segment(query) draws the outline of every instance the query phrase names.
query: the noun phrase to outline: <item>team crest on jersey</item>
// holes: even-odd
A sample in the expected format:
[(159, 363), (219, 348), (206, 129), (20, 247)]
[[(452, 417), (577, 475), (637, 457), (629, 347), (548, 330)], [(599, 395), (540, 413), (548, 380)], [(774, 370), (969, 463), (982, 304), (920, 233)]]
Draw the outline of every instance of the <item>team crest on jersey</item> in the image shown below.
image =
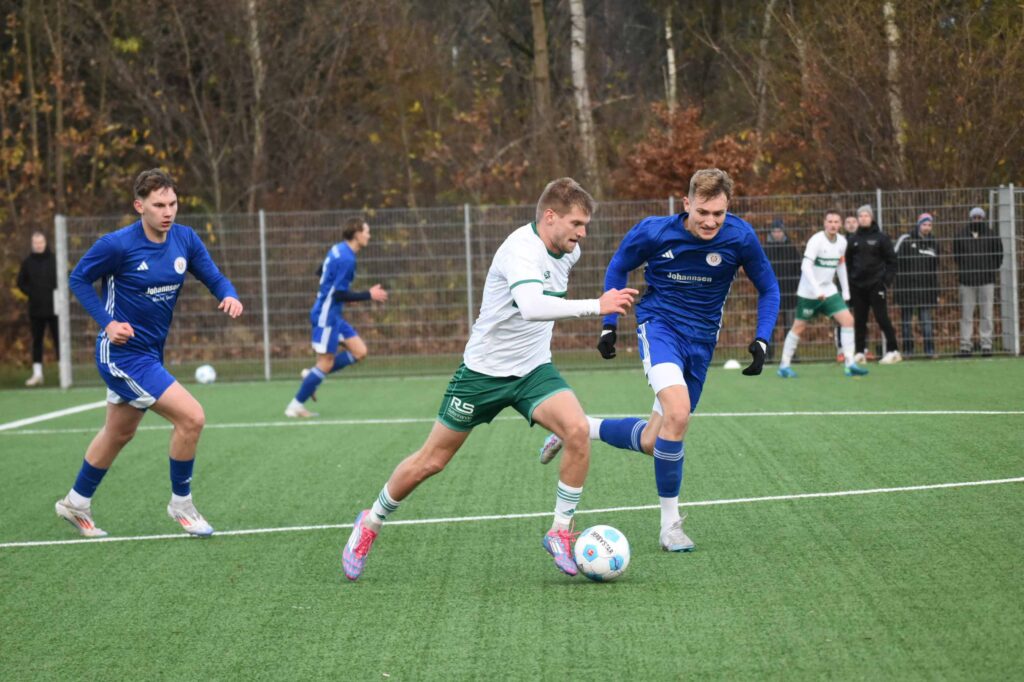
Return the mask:
[(716, 252), (711, 252), (706, 257), (706, 262), (711, 266), (719, 266), (722, 262), (722, 256)]
[(187, 260), (183, 257), (177, 257), (174, 262), (174, 266), (175, 272), (179, 274), (183, 274), (186, 270), (187, 266)]

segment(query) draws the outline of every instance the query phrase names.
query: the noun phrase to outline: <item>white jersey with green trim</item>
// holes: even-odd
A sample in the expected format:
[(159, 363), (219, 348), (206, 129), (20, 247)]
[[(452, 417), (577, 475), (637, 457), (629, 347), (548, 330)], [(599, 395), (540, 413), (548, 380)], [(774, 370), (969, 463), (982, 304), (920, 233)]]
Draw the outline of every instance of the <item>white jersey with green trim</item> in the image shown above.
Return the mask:
[(479, 316), (474, 324), (464, 352), (464, 363), (470, 370), (491, 376), (524, 376), (537, 367), (551, 361), (551, 343), (554, 321), (530, 321), (523, 319), (511, 292), (517, 286), (531, 282), (542, 284), (544, 295), (566, 297), (570, 271), (582, 254), (578, 245), (570, 253), (555, 255), (548, 251), (532, 223), (518, 228), (510, 234), (496, 252), (487, 274)]
[[(823, 294), (828, 297), (839, 292), (834, 281), (837, 269), (844, 260), (847, 243), (845, 237), (837, 234), (834, 241), (830, 240), (824, 231), (819, 231), (808, 240), (803, 257), (805, 259), (797, 291), (799, 297), (810, 299), (816, 299)], [(809, 277), (806, 261), (810, 261), (811, 271), (814, 277)]]

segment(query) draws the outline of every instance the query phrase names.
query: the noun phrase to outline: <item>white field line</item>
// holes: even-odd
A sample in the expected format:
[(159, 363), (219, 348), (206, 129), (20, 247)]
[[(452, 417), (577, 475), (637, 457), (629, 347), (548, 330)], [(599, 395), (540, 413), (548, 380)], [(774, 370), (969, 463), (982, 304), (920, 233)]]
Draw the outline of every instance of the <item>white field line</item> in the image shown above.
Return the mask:
[(42, 414), (27, 418), (0, 424), (0, 432), (15, 429), (32, 424), (103, 407), (108, 403), (105, 401), (97, 401), (47, 413)]
[[(894, 410), (890, 411), (794, 411), (694, 413), (693, 417), (710, 418), (783, 417), (844, 417), (937, 416), (1024, 416), (1024, 410)], [(242, 429), (288, 427), (302, 428), (340, 426), (368, 426), (414, 424), (433, 424), (435, 417), (407, 418), (325, 419), (264, 421), (232, 423), (207, 423), (204, 429)], [(96, 433), (98, 425), (91, 427), (52, 429), (25, 429), (7, 432), (0, 428), (0, 435), (14, 436), (19, 435), (50, 435)], [(170, 430), (170, 424), (152, 424), (140, 426), (137, 431), (151, 431)], [(521, 416), (499, 416), (493, 421), (523, 421)], [(636, 417), (636, 413), (591, 416), (610, 418)], [(80, 411), (106, 403), (97, 403), (70, 409)], [(10, 430), (15, 427), (4, 425)]]
[[(1024, 476), (1012, 478), (867, 489), (737, 498), (684, 502), (680, 507), (722, 506), (734, 504), (826, 498), (920, 491), (1017, 483), (1024, 483)], [(0, 549), (82, 544), (93, 544), (171, 539), (178, 540), (192, 537), (186, 534), (170, 534), (61, 540), (12, 542), (0, 543)], [(441, 524), (495, 521), (548, 517), (552, 511), (536, 512), (388, 521), (388, 526)], [(352, 523), (341, 524), (323, 524), (217, 531), (216, 536), (236, 536), (291, 532), (351, 529)], [(658, 509), (659, 505), (638, 505), (586, 510), (578, 510), (577, 515), (641, 511)]]

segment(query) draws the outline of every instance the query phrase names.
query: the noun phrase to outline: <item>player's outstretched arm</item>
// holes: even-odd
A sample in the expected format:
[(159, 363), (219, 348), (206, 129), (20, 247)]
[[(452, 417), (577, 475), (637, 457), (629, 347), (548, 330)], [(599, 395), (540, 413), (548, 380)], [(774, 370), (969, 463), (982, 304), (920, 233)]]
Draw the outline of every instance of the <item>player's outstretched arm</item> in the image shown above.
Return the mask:
[(388, 292), (378, 283), (370, 288), (369, 292), (371, 300), (378, 302), (386, 302), (388, 299)]
[(749, 366), (742, 370), (742, 374), (749, 376), (755, 376), (761, 374), (765, 360), (767, 348), (767, 341), (761, 338), (757, 338), (749, 345), (748, 350), (752, 356), (752, 360)]
[(242, 303), (236, 298), (231, 296), (227, 296), (222, 300), (218, 306), (218, 309), (223, 311), (233, 319), (238, 318), (243, 312), (244, 308)]

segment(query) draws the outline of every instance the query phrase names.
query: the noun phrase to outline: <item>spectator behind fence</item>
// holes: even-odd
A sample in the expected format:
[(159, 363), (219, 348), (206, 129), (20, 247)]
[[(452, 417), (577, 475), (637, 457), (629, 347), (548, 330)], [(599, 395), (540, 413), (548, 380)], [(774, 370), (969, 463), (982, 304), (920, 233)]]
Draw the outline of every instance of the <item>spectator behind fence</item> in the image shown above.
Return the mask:
[(994, 293), (996, 277), (1003, 261), (1003, 247), (1000, 237), (992, 232), (987, 223), (985, 211), (978, 206), (969, 211), (970, 222), (954, 240), (954, 259), (957, 267), (961, 308), (959, 357), (969, 357), (973, 351), (974, 308), (980, 308), (979, 331), (979, 344), (982, 355), (987, 356), (992, 354)]
[(916, 351), (913, 329), (913, 317), (916, 311), (920, 323), (923, 342), (923, 351), (926, 356), (935, 357), (932, 311), (938, 300), (939, 284), (938, 280), (939, 248), (936, 239), (932, 236), (933, 218), (930, 213), (921, 213), (914, 229), (898, 238), (895, 245), (898, 264), (898, 272), (895, 291), (895, 302), (900, 308), (901, 322), (902, 350), (904, 355), (911, 355)]
[(57, 286), (55, 255), (48, 249), (46, 237), (41, 231), (34, 231), (31, 238), (32, 253), (23, 261), (17, 279), (17, 286), (28, 298), (28, 308), (32, 338), (32, 375), (26, 380), (25, 385), (31, 387), (42, 385), (44, 381), (43, 370), (44, 340), (46, 329), (50, 330), (56, 356), (59, 360), (58, 321), (54, 307), (54, 292)]
[[(887, 311), (887, 290), (892, 286), (897, 270), (896, 256), (891, 239), (881, 231), (874, 219), (873, 208), (869, 205), (862, 205), (857, 212), (859, 229), (850, 238), (846, 254), (855, 322), (855, 348), (858, 354), (867, 355), (867, 319), (869, 310), (873, 311), (876, 320), (884, 335), (886, 345), (880, 364), (893, 364), (903, 360), (899, 350), (895, 332)], [(856, 362), (862, 362), (861, 358), (856, 358)]]
[[(772, 220), (771, 228), (765, 243), (764, 249), (778, 280), (781, 296), (779, 321), (787, 331), (792, 326), (794, 311), (797, 303), (796, 294), (801, 272), (801, 253), (785, 233), (784, 221), (780, 218)], [(767, 360), (772, 360), (774, 353), (775, 329), (768, 345)]]

